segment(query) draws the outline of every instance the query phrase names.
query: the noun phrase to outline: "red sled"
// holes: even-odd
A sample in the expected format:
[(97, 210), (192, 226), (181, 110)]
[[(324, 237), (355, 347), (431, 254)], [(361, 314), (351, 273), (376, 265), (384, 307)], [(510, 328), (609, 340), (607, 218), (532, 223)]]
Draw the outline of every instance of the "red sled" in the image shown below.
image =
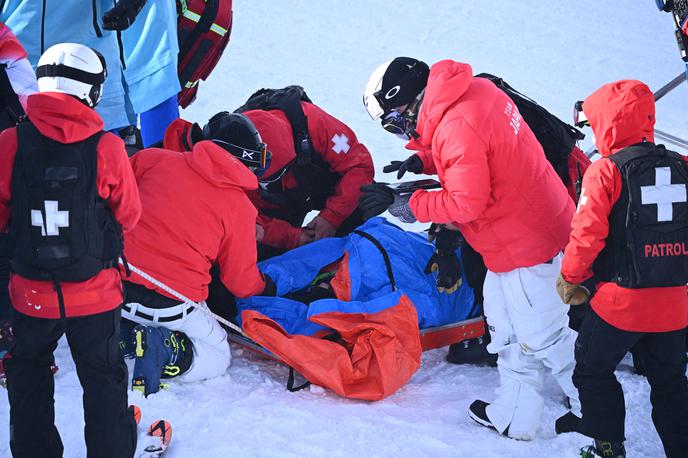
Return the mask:
[(233, 15), (232, 8), (232, 0), (177, 0), (179, 53), (178, 62), (178, 72), (180, 83), (182, 88), (178, 96), (178, 103), (182, 108), (186, 108), (195, 100), (200, 80), (206, 80), (215, 67), (223, 53), (229, 41), (231, 32)]

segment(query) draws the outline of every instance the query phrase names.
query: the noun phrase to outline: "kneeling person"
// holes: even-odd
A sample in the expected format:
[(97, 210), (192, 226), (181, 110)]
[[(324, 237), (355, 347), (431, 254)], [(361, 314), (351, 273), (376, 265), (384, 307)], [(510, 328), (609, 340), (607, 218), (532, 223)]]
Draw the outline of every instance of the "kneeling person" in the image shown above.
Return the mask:
[(257, 188), (256, 175), (249, 168), (257, 170), (262, 164), (240, 161), (244, 151), (266, 155), (266, 150), (255, 127), (245, 116), (236, 114), (220, 123), (212, 119), (206, 127), (207, 141), (196, 142), (190, 152), (178, 152), (155, 148), (140, 151), (130, 160), (141, 191), (143, 210), (140, 224), (127, 239), (125, 254), (133, 272), (125, 281), (126, 299), (123, 309), (123, 317), (145, 326), (136, 327), (131, 335), (123, 338), (134, 344), (130, 349), (136, 357), (133, 386), (147, 394), (158, 391), (161, 373), (179, 377), (185, 381), (194, 381), (222, 375), (230, 364), (231, 356), (225, 330), (207, 313), (204, 301), (207, 296), (211, 265), (217, 262), (222, 272), (221, 281), (235, 296), (244, 297), (266, 292), (266, 280), (256, 266), (255, 224), (257, 212), (244, 192)]

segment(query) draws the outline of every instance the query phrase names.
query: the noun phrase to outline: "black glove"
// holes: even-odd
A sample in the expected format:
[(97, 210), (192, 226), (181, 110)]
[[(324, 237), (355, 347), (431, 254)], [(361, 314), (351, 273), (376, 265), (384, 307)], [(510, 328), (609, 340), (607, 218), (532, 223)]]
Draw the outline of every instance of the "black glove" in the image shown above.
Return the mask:
[(103, 20), (103, 29), (110, 30), (122, 31), (128, 28), (134, 21), (136, 17), (145, 4), (147, 0), (119, 0), (113, 8), (104, 13), (102, 20)]
[(456, 291), (462, 285), (462, 270), (461, 263), (456, 255), (456, 250), (463, 242), (463, 237), (460, 232), (447, 229), (440, 225), (433, 225), (430, 230), (429, 240), (435, 242), (435, 250), (427, 264), (424, 271), (427, 275), (433, 272), (438, 272), (436, 284), (439, 292), (450, 294)]
[(388, 165), (383, 168), (383, 173), (388, 173), (398, 171), (397, 175), (397, 179), (401, 179), (406, 172), (410, 172), (416, 174), (421, 174), (423, 171), (423, 165), (422, 161), (418, 155), (414, 154), (402, 162), (403, 161), (393, 161)]
[(373, 183), (361, 187), (362, 194), (359, 198), (359, 206), (363, 211), (363, 217), (365, 221), (384, 212), (394, 203), (394, 194), (391, 188), (387, 185), (383, 183)]
[(265, 282), (265, 286), (263, 291), (260, 294), (260, 296), (276, 296), (277, 292), (277, 288), (275, 283), (271, 278), (271, 277), (266, 274), (262, 273), (263, 278)]

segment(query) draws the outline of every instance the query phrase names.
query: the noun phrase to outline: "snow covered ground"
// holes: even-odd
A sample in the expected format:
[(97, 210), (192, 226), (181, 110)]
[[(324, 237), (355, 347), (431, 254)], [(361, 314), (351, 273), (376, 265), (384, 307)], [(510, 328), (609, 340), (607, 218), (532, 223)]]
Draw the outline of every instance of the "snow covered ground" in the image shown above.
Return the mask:
[[(579, 0), (575, 2), (448, 0), (429, 2), (361, 0), (335, 1), (297, 0), (235, 0), (235, 23), (229, 48), (210, 80), (201, 86), (198, 101), (182, 116), (203, 123), (216, 111), (236, 108), (256, 89), (301, 83), (315, 102), (350, 125), (371, 151), (379, 169), (391, 159), (407, 156), (400, 142), (369, 119), (361, 103), (362, 91), (370, 72), (381, 63), (398, 55), (416, 56), (430, 63), (447, 57), (471, 63), (475, 72), (495, 73), (566, 120), (570, 120), (572, 104), (608, 81), (636, 77), (656, 90), (685, 69), (679, 58), (669, 15), (659, 13), (651, 0)], [(491, 400), (499, 379), (495, 368), (459, 367), (444, 363), (445, 348), (424, 354), (422, 367), (405, 388), (386, 400), (374, 403), (346, 400), (318, 388), (291, 394), (284, 389), (288, 371), (284, 366), (264, 360), (235, 347), (233, 365), (223, 377), (196, 384), (171, 383), (168, 390), (146, 399), (132, 392), (129, 400), (142, 408), (144, 425), (162, 416), (174, 425), (174, 437), (169, 457), (317, 457), (321, 456), (470, 457), (574, 457), (588, 439), (576, 434), (554, 436), (553, 420), (565, 412), (560, 392), (552, 382), (546, 386), (547, 400), (539, 438), (529, 443), (505, 439), (477, 425), (467, 417), (467, 406), (476, 398)], [(629, 457), (663, 457), (662, 447), (651, 423), (648, 385), (624, 363), (617, 372), (626, 392)], [(61, 344), (56, 355), (61, 370), (56, 378), (56, 420), (64, 441), (66, 457), (85, 457), (80, 389), (67, 347)], [(658, 128), (688, 138), (688, 125), (685, 120), (688, 85), (684, 85), (658, 103)], [(8, 403), (0, 400), (0, 457), (8, 456)]]

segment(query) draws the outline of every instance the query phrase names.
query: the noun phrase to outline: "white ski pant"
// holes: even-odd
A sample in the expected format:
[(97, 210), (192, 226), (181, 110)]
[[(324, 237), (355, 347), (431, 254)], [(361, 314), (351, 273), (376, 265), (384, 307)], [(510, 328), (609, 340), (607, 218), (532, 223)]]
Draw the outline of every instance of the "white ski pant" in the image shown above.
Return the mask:
[(549, 369), (556, 381), (570, 401), (572, 412), (580, 417), (580, 404), (577, 390), (572, 383), (572, 375), (575, 364), (574, 347), (577, 333), (568, 327), (568, 306), (562, 302), (555, 289), (555, 281), (560, 271), (562, 255), (558, 254), (548, 263), (501, 273), (487, 272), (484, 287), (484, 310), (492, 339), (487, 348), (489, 352), (498, 354), (498, 366), (500, 381), (496, 399), (487, 407), (487, 416), (500, 433), (509, 428), (508, 437), (524, 440), (533, 440), (539, 427), (544, 403), (541, 394), (545, 369)]
[[(175, 379), (187, 382), (196, 381), (214, 377), (224, 374), (231, 363), (231, 353), (226, 332), (215, 319), (203, 311), (200, 307), (206, 307), (205, 302), (199, 304), (191, 302), (179, 304), (178, 306), (161, 309), (150, 308), (138, 303), (130, 303), (126, 305), (132, 308), (129, 312), (122, 308), (122, 317), (144, 325), (162, 327), (175, 331), (183, 332), (192, 342), (193, 352), (193, 358), (190, 368)], [(181, 313), (182, 317), (172, 321), (158, 322), (161, 317), (177, 315)], [(153, 316), (153, 321), (140, 317), (137, 311), (149, 316)]]

